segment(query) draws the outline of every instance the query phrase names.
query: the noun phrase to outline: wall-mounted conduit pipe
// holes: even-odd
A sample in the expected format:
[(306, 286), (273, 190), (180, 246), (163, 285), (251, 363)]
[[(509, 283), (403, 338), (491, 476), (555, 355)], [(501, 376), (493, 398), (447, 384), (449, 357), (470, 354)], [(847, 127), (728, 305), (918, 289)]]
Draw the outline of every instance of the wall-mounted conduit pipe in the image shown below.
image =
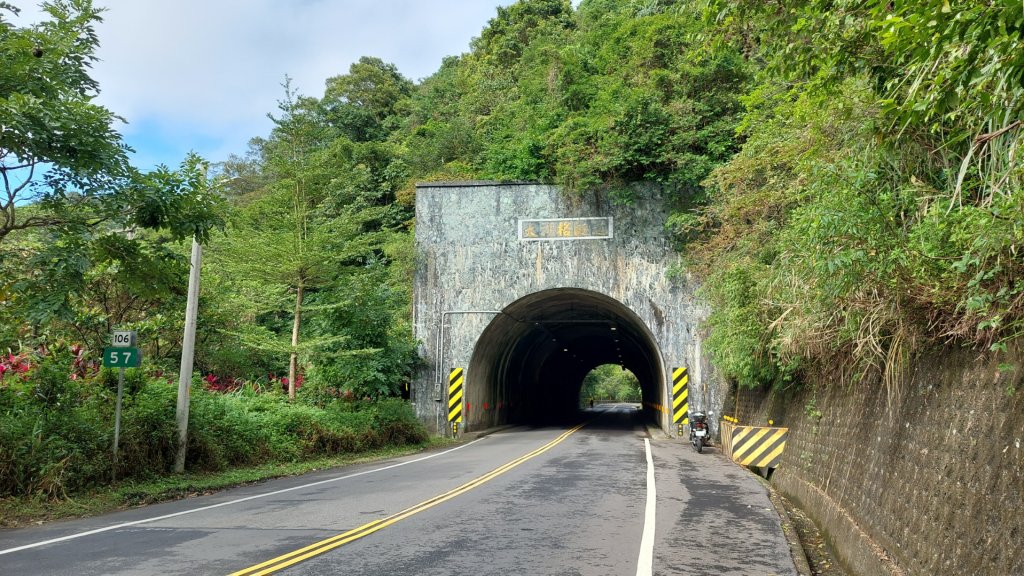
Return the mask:
[(435, 392), (434, 396), (436, 408), (437, 431), (445, 430), (444, 423), (442, 419), (447, 410), (440, 410), (442, 405), (447, 406), (444, 400), (445, 396), (444, 392), (446, 389), (443, 385), (443, 348), (446, 319), (449, 315), (490, 314), (495, 315), (504, 314), (499, 310), (449, 310), (442, 311), (440, 327), (435, 344)]

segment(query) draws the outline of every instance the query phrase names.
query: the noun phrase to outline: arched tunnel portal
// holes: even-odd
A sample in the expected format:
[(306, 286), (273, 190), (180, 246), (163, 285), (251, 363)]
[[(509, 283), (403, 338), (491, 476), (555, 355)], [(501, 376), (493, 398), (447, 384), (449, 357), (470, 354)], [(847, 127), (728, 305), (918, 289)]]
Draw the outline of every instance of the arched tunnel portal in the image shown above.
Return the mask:
[[(584, 378), (592, 369), (605, 364), (616, 364), (632, 372), (638, 378), (644, 403), (650, 407), (661, 402), (661, 383), (665, 381), (665, 370), (660, 351), (650, 331), (636, 314), (617, 300), (597, 292), (574, 288), (555, 288), (532, 293), (510, 304), (493, 318), (477, 340), (466, 372), (465, 391), (467, 427), (484, 427), (502, 424), (543, 424), (571, 422), (579, 419), (579, 395)], [(650, 413), (652, 422), (657, 415)]]
[(684, 270), (668, 273), (679, 261), (665, 228), (669, 215), (669, 197), (657, 188), (638, 189), (635, 203), (621, 203), (603, 188), (571, 195), (554, 186), (531, 183), (465, 181), (421, 183), (416, 187), (415, 268), (413, 287), (413, 326), (421, 362), (409, 385), (409, 398), (419, 418), (438, 434), (456, 434), (508, 423), (551, 423), (578, 418), (579, 394), (585, 375), (602, 364), (619, 364), (634, 374), (641, 385), (644, 414), (667, 432), (673, 433), (672, 373), (678, 368), (687, 368), (693, 408), (721, 409), (728, 387), (716, 376), (702, 350), (699, 326), (708, 310), (697, 294), (697, 282)]

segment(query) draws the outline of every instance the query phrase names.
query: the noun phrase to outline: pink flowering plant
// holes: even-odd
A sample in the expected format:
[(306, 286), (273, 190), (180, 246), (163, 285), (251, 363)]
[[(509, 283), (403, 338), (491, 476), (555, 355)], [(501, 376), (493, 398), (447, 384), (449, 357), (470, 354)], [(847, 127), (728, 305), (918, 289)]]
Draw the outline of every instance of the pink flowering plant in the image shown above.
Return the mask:
[(18, 377), (22, 377), (31, 369), (31, 362), (27, 353), (23, 353), (16, 355), (9, 352), (4, 356), (0, 356), (0, 384), (7, 376)]

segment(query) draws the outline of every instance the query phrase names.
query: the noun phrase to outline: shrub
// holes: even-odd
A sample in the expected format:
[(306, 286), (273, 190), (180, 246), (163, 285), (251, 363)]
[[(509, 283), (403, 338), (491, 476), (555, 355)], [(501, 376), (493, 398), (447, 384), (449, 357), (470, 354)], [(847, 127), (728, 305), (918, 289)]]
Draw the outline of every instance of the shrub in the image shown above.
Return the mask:
[(111, 438), (103, 424), (104, 394), (70, 380), (71, 354), (66, 351), (55, 351), (34, 356), (31, 361), (32, 369), (21, 372), (16, 380), (8, 378), (0, 389), (0, 495), (42, 495), (53, 497), (88, 486), (102, 473), (109, 474)]
[(424, 442), (428, 436), (426, 429), (418, 419), (410, 403), (398, 398), (386, 398), (378, 401), (372, 405), (373, 423), (373, 428), (381, 434), (382, 442), (386, 444), (412, 444)]
[(143, 385), (134, 397), (126, 397), (122, 417), (122, 427), (120, 443), (121, 454), (119, 476), (149, 477), (169, 472), (173, 469), (177, 443), (177, 430), (175, 418), (177, 387), (160, 380), (150, 380)]

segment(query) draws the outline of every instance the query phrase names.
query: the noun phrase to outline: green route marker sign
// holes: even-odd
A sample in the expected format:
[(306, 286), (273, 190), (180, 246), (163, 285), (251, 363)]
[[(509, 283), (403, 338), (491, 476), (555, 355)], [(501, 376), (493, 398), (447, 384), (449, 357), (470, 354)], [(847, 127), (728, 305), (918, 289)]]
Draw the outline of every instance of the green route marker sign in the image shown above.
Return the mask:
[(103, 366), (113, 368), (132, 368), (140, 366), (141, 362), (141, 353), (138, 347), (112, 347), (110, 348), (105, 348), (103, 354)]

